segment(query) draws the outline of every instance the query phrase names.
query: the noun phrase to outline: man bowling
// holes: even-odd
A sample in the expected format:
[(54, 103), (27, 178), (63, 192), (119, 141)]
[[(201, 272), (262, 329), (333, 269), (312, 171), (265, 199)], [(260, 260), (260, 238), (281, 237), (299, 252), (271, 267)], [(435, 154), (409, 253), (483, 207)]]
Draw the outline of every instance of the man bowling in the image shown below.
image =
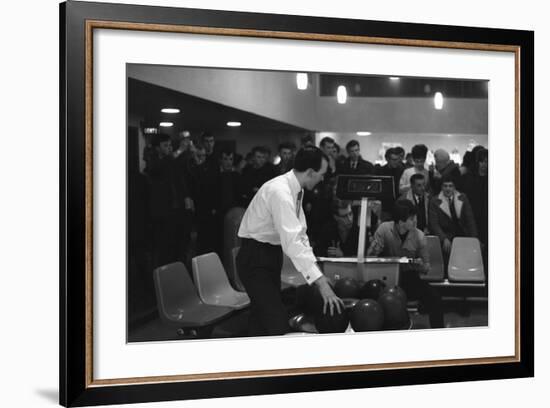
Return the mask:
[(287, 312), (281, 298), (281, 271), (283, 260), (283, 252), (289, 257), (296, 268), (303, 276), (308, 285), (316, 285), (323, 302), (323, 312), (332, 314), (344, 312), (343, 302), (334, 293), (327, 278), (323, 275), (318, 266), (306, 233), (307, 225), (301, 202), (304, 188), (312, 190), (323, 178), (328, 166), (328, 159), (320, 149), (315, 147), (306, 147), (297, 152), (293, 169), (263, 184), (250, 203), (242, 219), (238, 234), (242, 241), (241, 248), (236, 260), (240, 278), (251, 300), (251, 311), (249, 325), (249, 336), (282, 335), (289, 331)]

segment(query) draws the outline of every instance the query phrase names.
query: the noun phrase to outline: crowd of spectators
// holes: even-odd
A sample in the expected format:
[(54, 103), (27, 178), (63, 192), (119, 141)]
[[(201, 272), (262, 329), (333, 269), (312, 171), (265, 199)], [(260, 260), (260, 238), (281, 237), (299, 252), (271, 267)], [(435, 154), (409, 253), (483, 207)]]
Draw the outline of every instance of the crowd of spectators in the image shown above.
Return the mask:
[[(382, 200), (373, 218), (366, 243), (367, 249), (377, 226), (391, 219), (396, 200), (407, 200), (412, 204), (416, 213), (416, 227), (425, 234), (436, 235), (440, 240), (444, 256), (448, 258), (453, 238), (457, 236), (478, 237), (485, 255), (487, 250), (488, 196), (488, 150), (480, 145), (465, 154), (462, 163), (455, 163), (445, 149), (433, 149), (434, 164), (425, 164), (429, 149), (425, 144), (414, 145), (409, 153), (399, 146), (386, 149), (384, 164), (374, 164), (362, 158), (360, 152), (360, 143), (356, 140), (350, 140), (342, 151), (334, 139), (325, 136), (318, 145), (329, 159), (329, 167), (324, 179), (314, 190), (305, 192), (303, 206), (308, 225), (308, 235), (317, 256), (356, 256), (359, 230), (357, 226), (358, 203), (340, 200), (336, 196), (336, 176), (340, 174), (358, 174), (390, 176), (393, 180), (395, 198)], [(156, 266), (180, 260), (185, 262), (190, 250), (196, 255), (215, 251), (222, 256), (224, 217), (232, 207), (246, 207), (263, 183), (292, 169), (294, 156), (298, 147), (292, 141), (279, 144), (276, 162), (267, 146), (257, 146), (244, 156), (231, 149), (218, 148), (214, 135), (204, 132), (198, 140), (193, 141), (187, 133), (173, 140), (167, 135), (155, 134), (144, 152), (145, 167), (143, 173), (147, 179), (150, 214), (151, 248)], [(301, 140), (300, 147), (315, 145), (313, 136), (308, 135)]]

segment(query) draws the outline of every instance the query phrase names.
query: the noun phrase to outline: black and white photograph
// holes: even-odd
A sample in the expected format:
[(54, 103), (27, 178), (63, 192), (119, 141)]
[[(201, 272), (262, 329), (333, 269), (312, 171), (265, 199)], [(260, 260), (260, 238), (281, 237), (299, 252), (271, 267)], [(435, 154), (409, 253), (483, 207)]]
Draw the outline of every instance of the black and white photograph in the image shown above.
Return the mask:
[(488, 223), (489, 208), (499, 202), (489, 202), (489, 153), (488, 122), (490, 81), (478, 79), (356, 74), (329, 72), (300, 72), (138, 64), (126, 64), (127, 284), (127, 339), (129, 343), (271, 336), (311, 336), (383, 331), (441, 330), (489, 326), (488, 304), (490, 279)]

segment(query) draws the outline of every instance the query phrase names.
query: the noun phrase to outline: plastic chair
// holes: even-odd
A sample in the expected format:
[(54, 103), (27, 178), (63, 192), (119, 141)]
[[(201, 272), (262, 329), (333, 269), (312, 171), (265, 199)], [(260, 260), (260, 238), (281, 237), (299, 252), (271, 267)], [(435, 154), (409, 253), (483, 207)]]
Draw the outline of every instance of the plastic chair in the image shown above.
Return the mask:
[(232, 258), (231, 267), (227, 271), (228, 276), (234, 288), (242, 292), (246, 292), (245, 288), (240, 279), (236, 262), (236, 258), (241, 247), (236, 247), (231, 250), (231, 254)]
[(442, 253), (440, 239), (436, 236), (426, 236), (426, 240), (428, 252), (429, 253), (430, 265), (431, 266), (430, 270), (427, 275), (422, 274), (420, 275), (421, 279), (431, 282), (440, 282), (444, 281), (444, 262)]
[(195, 287), (184, 264), (180, 262), (170, 264), (159, 267), (154, 270), (154, 279), (158, 309), (161, 319), (166, 323), (182, 328), (199, 328), (211, 325), (221, 320), (233, 312), (233, 308), (218, 306), (214, 306), (208, 305), (202, 302), (198, 295)]
[(193, 276), (200, 296), (204, 303), (212, 305), (217, 305), (230, 307), (234, 309), (242, 309), (246, 307), (250, 304), (250, 300), (247, 294), (242, 292), (237, 291), (231, 286), (224, 268), (217, 254), (213, 252), (194, 257), (192, 260)]
[(448, 270), (449, 281), (454, 282), (477, 282), (481, 283), (485, 281), (484, 267), (478, 238), (457, 237), (453, 241), (449, 259)]
[(297, 287), (302, 285), (307, 284), (304, 278), (300, 272), (296, 269), (289, 257), (283, 254), (283, 264), (281, 272), (281, 286), (283, 290), (289, 287)]

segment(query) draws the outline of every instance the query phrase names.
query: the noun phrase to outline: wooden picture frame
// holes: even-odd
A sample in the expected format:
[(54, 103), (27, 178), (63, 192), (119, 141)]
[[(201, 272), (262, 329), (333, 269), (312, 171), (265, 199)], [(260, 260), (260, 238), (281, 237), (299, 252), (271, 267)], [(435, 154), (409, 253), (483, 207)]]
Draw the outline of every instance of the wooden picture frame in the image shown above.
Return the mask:
[[(294, 16), (69, 1), (60, 5), (60, 345), (60, 403), (65, 406), (76, 406), (314, 391), (475, 380), (529, 377), (534, 375), (534, 185), (534, 32), (525, 31)], [(508, 356), (451, 360), (417, 361), (351, 366), (306, 367), (283, 370), (267, 370), (248, 372), (225, 372), (177, 376), (129, 377), (122, 379), (95, 379), (93, 364), (94, 342), (93, 328), (94, 182), (93, 76), (94, 30), (101, 29), (275, 39), (398, 46), (509, 52), (515, 55), (515, 186), (514, 190), (515, 206), (515, 353)]]

